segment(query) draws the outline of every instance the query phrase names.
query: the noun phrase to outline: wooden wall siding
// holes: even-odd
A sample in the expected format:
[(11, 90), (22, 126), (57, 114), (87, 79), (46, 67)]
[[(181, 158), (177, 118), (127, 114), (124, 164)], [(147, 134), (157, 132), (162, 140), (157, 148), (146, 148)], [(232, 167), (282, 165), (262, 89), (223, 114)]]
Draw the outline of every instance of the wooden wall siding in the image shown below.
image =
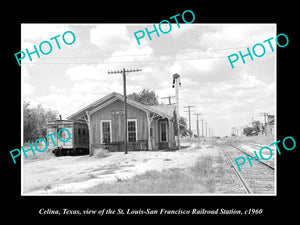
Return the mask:
[[(49, 149), (53, 149), (58, 147), (69, 148), (73, 148), (74, 142), (73, 144), (74, 139), (73, 135), (74, 135), (73, 129), (73, 125), (71, 124), (66, 125), (62, 124), (64, 125), (58, 125), (58, 128), (55, 124), (55, 126), (49, 126), (47, 129), (47, 134), (50, 134), (54, 132), (56, 134), (52, 135), (52, 136), (56, 144), (56, 146), (54, 146), (52, 142), (51, 137), (48, 137), (47, 139), (48, 147)], [(68, 129), (71, 134), (71, 138), (69, 141), (65, 142), (61, 142), (57, 136), (58, 132), (61, 128), (65, 128)], [(62, 140), (63, 138), (63, 132), (60, 133)], [(66, 133), (66, 138), (68, 138), (68, 133)], [(66, 132), (65, 130), (64, 132)]]
[[(90, 115), (91, 122), (92, 136), (92, 145), (96, 146), (101, 144), (100, 139), (101, 137), (100, 132), (100, 120), (111, 120), (112, 128), (112, 142), (119, 141), (124, 141), (124, 118), (122, 113), (124, 109), (124, 105), (122, 101), (116, 99), (116, 101), (101, 109), (95, 112)], [(127, 109), (127, 115), (128, 119), (137, 119), (137, 140), (147, 140), (147, 123), (146, 112), (132, 106), (128, 104)]]
[[(64, 148), (88, 148), (89, 142), (89, 133), (87, 124), (83, 123), (63, 122), (58, 121), (47, 125), (47, 134), (56, 133), (52, 136), (56, 144), (56, 146), (54, 146), (50, 137), (47, 138), (48, 148), (53, 150), (54, 149), (62, 146)], [(58, 131), (63, 128), (64, 128), (68, 129), (71, 134), (71, 137), (69, 141), (65, 142), (60, 141), (58, 137)], [(66, 131), (62, 131), (60, 134), (61, 138), (63, 139), (64, 134), (62, 133)], [(65, 138), (67, 139), (69, 137), (67, 131), (65, 134)], [(78, 130), (80, 129), (80, 134), (79, 134)], [(85, 130), (84, 132), (82, 131)]]
[(120, 112), (112, 112), (111, 114), (112, 122), (111, 120), (112, 130), (112, 142), (118, 142), (125, 141), (124, 132), (124, 116), (125, 118), (123, 111), (118, 111)]
[[(47, 134), (51, 134), (51, 133), (55, 132), (55, 135), (52, 136), (54, 140), (55, 143), (57, 143), (57, 131), (56, 126), (48, 126), (47, 129)], [(47, 137), (47, 139), (48, 149), (53, 150), (55, 148), (52, 142), (51, 137)]]
[[(73, 131), (74, 141), (74, 148), (88, 148), (89, 142), (89, 133), (87, 124), (82, 124), (76, 123), (75, 122)], [(80, 133), (79, 135), (79, 131), (80, 129)]]

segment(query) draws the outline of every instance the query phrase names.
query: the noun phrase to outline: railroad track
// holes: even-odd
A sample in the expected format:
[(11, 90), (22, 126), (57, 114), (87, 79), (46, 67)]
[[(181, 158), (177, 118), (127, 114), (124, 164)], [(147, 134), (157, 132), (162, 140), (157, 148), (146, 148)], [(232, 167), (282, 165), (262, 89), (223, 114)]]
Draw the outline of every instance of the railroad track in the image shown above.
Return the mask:
[[(261, 147), (265, 147), (261, 145), (254, 145), (250, 144), (254, 147), (251, 147), (251, 150), (249, 150), (249, 146), (248, 145), (246, 149), (244, 146), (246, 145), (234, 144), (228, 144), (231, 146), (235, 148), (239, 151), (243, 153), (243, 154), (247, 154), (249, 157), (250, 158), (255, 157), (255, 153), (254, 155), (253, 151), (256, 151), (257, 155), (259, 155), (259, 151)], [(260, 159), (260, 163), (263, 164), (271, 169), (275, 170), (274, 162), (274, 158), (275, 158), (274, 154), (275, 154), (273, 150), (272, 153), (272, 158), (266, 161), (267, 160)], [(271, 155), (270, 154), (268, 151), (267, 154), (262, 153), (265, 158), (267, 158)]]
[(241, 167), (241, 171), (239, 171), (235, 163), (234, 159), (243, 156), (246, 158), (245, 154), (248, 154), (250, 158), (249, 152), (244, 151), (239, 147), (233, 145), (227, 144), (219, 144), (219, 147), (223, 152), (227, 160), (228, 164), (236, 175), (245, 189), (246, 193), (251, 194), (275, 194), (275, 171), (274, 166), (270, 165), (263, 164), (261, 160), (259, 161), (262, 163), (258, 163), (256, 159), (251, 160), (252, 168), (247, 160)]

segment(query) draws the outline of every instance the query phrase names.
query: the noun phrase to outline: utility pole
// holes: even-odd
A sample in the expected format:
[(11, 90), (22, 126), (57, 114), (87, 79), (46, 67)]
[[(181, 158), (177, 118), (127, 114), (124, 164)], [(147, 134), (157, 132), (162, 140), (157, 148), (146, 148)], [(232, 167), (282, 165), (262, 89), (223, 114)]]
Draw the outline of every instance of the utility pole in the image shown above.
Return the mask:
[[(197, 122), (196, 120), (197, 124), (197, 134), (198, 138), (200, 138), (199, 125), (199, 117), (197, 116), (202, 115), (201, 113), (197, 113), (195, 114), (197, 117)], [(203, 124), (203, 120), (202, 118), (202, 122)]]
[[(189, 129), (191, 132), (191, 123), (190, 110), (192, 107), (195, 107), (193, 106), (184, 106), (184, 108), (189, 108), (187, 109), (189, 110), (184, 112), (188, 112), (189, 118)], [(192, 136), (192, 134), (189, 135)]]
[(123, 68), (122, 70), (110, 71), (108, 71), (108, 74), (114, 74), (119, 73), (123, 75), (123, 82), (124, 100), (124, 112), (125, 116), (124, 121), (124, 125), (125, 129), (124, 133), (125, 139), (125, 154), (127, 154), (128, 153), (127, 148), (127, 103), (126, 86), (126, 73), (132, 72), (136, 72), (143, 71), (140, 69), (127, 69)]
[(206, 133), (205, 137), (207, 138), (207, 125), (208, 123), (206, 121), (205, 125), (206, 123)]
[(264, 126), (264, 132), (266, 136), (267, 134), (266, 133), (266, 129), (267, 119), (266, 119), (268, 115), (268, 113), (264, 112), (265, 113), (260, 113), (261, 116), (264, 116), (264, 123), (265, 121)]
[(202, 125), (201, 123), (202, 131), (202, 135), (204, 138), (204, 128), (203, 121), (205, 120), (201, 119)]
[(178, 145), (178, 149), (180, 149), (180, 137), (179, 139), (180, 134), (179, 119), (179, 88), (181, 85), (180, 79), (180, 75), (178, 75), (177, 73), (173, 75), (173, 83), (172, 88), (175, 88), (176, 104), (176, 110), (177, 126), (177, 137)]
[(232, 132), (233, 136), (236, 136), (236, 127), (232, 127)]
[(175, 96), (169, 96), (165, 97), (161, 97), (161, 99), (168, 99), (169, 101), (169, 105), (172, 105), (174, 103), (171, 103), (171, 98), (175, 98)]

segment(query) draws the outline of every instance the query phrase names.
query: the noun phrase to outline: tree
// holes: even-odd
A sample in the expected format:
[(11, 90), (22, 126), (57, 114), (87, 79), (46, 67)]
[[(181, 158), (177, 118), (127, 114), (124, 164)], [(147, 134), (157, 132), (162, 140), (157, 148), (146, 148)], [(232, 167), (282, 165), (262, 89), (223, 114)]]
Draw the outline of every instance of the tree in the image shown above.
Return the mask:
[(253, 132), (254, 131), (253, 127), (245, 127), (243, 130), (243, 134), (246, 136), (250, 136)]
[[(189, 136), (191, 136), (192, 135), (192, 131), (188, 129), (187, 120), (187, 119), (183, 117), (179, 117), (179, 125), (180, 135), (184, 137)], [(179, 134), (178, 133), (177, 130), (177, 122), (176, 115), (174, 112), (174, 123), (175, 135)]]
[(254, 131), (258, 134), (260, 131), (260, 121), (254, 121), (252, 124)]
[(141, 92), (137, 93), (133, 93), (128, 95), (128, 98), (136, 101), (141, 103), (145, 105), (158, 105), (158, 97), (154, 91), (151, 91), (147, 89), (143, 89)]
[(23, 104), (23, 124), (24, 138), (24, 142), (32, 142), (39, 138), (44, 138), (47, 134), (47, 123), (48, 121), (57, 119), (58, 115), (57, 111), (54, 111), (50, 109), (44, 109), (40, 103), (38, 106), (31, 106), (30, 103), (25, 101)]
[(37, 133), (36, 128), (36, 120), (35, 115), (33, 110), (30, 106), (30, 103), (28, 102), (24, 102), (23, 107), (23, 124), (24, 138), (24, 142), (28, 142), (34, 140), (34, 139), (37, 135), (35, 134)]
[(258, 135), (258, 131), (254, 128), (256, 127), (245, 127), (243, 130), (244, 135), (249, 136), (251, 136)]
[[(127, 96), (131, 99), (146, 105), (158, 105), (158, 97), (154, 91), (151, 91), (147, 89), (143, 89), (141, 92), (137, 93), (133, 93)], [(189, 136), (193, 133), (188, 128), (186, 120), (184, 117), (179, 117), (179, 123), (180, 135), (185, 136)], [(177, 125), (176, 115), (174, 112), (174, 116), (175, 124), (174, 122), (175, 131), (175, 135), (177, 135)]]
[(260, 126), (260, 122), (259, 121), (256, 121), (252, 122), (252, 127), (245, 127), (243, 130), (244, 135), (249, 136), (258, 135), (261, 130)]

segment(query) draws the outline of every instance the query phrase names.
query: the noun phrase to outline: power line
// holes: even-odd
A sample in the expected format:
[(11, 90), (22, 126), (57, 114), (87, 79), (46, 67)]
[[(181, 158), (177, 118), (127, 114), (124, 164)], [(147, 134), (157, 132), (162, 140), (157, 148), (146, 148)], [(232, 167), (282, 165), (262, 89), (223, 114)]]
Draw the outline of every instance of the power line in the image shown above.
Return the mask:
[[(203, 57), (190, 58), (178, 59), (168, 59), (152, 60), (134, 61), (120, 61), (94, 62), (44, 62), (30, 63), (22, 62), (22, 64), (33, 64), (37, 65), (42, 64), (104, 64), (123, 63), (145, 63), (151, 63), (164, 62), (181, 61), (196, 60), (211, 59), (226, 58), (229, 56), (227, 55), (225, 56), (221, 56)], [(270, 53), (266, 53), (265, 55), (275, 54), (272, 52)]]
[(112, 58), (119, 57), (138, 56), (157, 55), (163, 55), (176, 54), (195, 53), (205, 53), (213, 51), (218, 51), (229, 50), (240, 49), (250, 47), (250, 46), (243, 47), (225, 48), (215, 49), (197, 50), (184, 51), (166, 52), (153, 53), (141, 54), (133, 54), (115, 55), (100, 55), (79, 57), (75, 56), (63, 57), (49, 57), (49, 59), (65, 59), (90, 58), (108, 58), (106, 57)]
[(156, 60), (138, 61), (119, 61), (101, 62), (47, 62), (29, 63), (25, 63), (23, 62), (22, 64), (58, 64), (103, 64), (120, 63), (145, 63), (162, 62), (179, 61), (194, 60), (209, 59), (220, 58), (224, 58), (228, 56), (219, 56), (217, 57), (207, 57), (195, 58), (177, 59), (172, 59), (160, 60)]

